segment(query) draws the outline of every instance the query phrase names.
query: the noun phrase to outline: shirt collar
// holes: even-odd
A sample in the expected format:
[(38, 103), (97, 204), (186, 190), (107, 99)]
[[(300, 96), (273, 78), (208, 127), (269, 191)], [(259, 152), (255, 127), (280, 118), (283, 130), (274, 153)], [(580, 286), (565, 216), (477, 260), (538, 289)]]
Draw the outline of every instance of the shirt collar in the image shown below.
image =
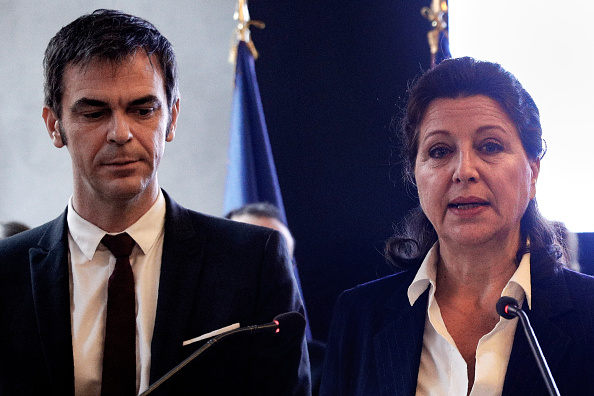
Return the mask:
[(92, 260), (93, 257), (101, 240), (106, 233), (105, 231), (81, 217), (74, 209), (73, 204), (73, 198), (71, 195), (68, 205), (67, 218), (68, 230), (73, 240), (77, 244), (81, 251), (88, 260)]
[(415, 303), (418, 298), (422, 295), (429, 285), (432, 285), (435, 289), (436, 273), (436, 269), (439, 249), (437, 241), (431, 248), (425, 257), (416, 275), (408, 289), (408, 296), (411, 306)]
[[(412, 306), (430, 285), (435, 289), (436, 275), (436, 270), (439, 248), (437, 241), (429, 251), (416, 274), (416, 275), (408, 289), (408, 293), (409, 302)], [(530, 310), (531, 308), (531, 288), (530, 265), (530, 253), (525, 253), (517, 269), (503, 290), (501, 295), (514, 297), (518, 301), (522, 301), (525, 296)]]
[[(159, 189), (159, 194), (153, 206), (138, 220), (132, 225), (125, 230), (134, 240), (145, 255), (150, 250), (163, 230), (165, 221), (166, 203), (163, 193)], [(71, 195), (68, 205), (67, 220), (69, 232), (75, 242), (88, 260), (92, 259), (102, 238), (107, 232), (81, 217), (73, 208), (73, 199)]]
[(166, 202), (161, 190), (159, 190), (158, 198), (151, 208), (135, 223), (125, 230), (135, 241), (139, 246), (144, 254), (148, 253), (164, 229), (166, 206)]
[(502, 292), (501, 296), (509, 296), (514, 297), (517, 301), (521, 302), (525, 297), (529, 308), (532, 309), (531, 302), (531, 295), (530, 254), (528, 251), (523, 256), (517, 269), (512, 277)]

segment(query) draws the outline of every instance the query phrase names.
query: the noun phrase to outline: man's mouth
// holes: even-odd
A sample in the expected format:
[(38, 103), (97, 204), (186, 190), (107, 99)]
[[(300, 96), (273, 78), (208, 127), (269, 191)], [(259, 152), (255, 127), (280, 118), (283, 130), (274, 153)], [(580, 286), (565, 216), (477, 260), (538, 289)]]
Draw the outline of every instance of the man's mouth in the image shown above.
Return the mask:
[(118, 166), (125, 165), (136, 162), (135, 160), (120, 160), (116, 161), (112, 161), (105, 164), (107, 165)]

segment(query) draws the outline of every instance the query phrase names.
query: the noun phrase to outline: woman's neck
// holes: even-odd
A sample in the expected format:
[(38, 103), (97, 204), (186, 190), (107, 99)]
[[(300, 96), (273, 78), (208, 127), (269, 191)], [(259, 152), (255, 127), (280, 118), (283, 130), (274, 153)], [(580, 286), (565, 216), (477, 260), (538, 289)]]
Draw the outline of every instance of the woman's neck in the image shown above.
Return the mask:
[(516, 270), (517, 266), (516, 254), (520, 244), (518, 236), (515, 243), (505, 243), (499, 242), (493, 246), (463, 246), (440, 241), (439, 250), (439, 257), (437, 267), (437, 288), (442, 296), (452, 294), (464, 295), (468, 298), (474, 296), (477, 303), (485, 297), (490, 305), (492, 299), (498, 297), (505, 286)]

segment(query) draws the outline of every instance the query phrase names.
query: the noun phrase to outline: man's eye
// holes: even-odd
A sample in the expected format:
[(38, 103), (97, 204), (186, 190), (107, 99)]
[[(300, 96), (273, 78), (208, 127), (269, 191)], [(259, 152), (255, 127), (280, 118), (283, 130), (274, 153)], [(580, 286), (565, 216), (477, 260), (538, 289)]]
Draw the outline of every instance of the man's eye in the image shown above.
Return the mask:
[(137, 109), (137, 113), (141, 116), (147, 116), (152, 114), (153, 112), (154, 114), (154, 108), (150, 107), (152, 108), (145, 108)]
[(84, 115), (86, 118), (93, 119), (97, 119), (101, 117), (104, 113), (102, 112), (96, 111), (98, 112), (85, 113)]
[(438, 147), (434, 147), (429, 150), (429, 154), (431, 158), (439, 159), (444, 157), (450, 152), (448, 148), (443, 146), (436, 146)]

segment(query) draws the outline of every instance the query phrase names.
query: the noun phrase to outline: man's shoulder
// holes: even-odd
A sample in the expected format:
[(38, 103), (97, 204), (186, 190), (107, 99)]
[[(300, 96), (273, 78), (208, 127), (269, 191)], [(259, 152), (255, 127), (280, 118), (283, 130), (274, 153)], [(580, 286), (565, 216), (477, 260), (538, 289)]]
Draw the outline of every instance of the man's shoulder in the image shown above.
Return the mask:
[(17, 253), (23, 251), (28, 251), (30, 248), (38, 246), (40, 241), (48, 231), (55, 223), (58, 219), (55, 220), (22, 232), (7, 238), (0, 240), (0, 256), (12, 253)]
[(189, 232), (193, 232), (227, 239), (231, 238), (240, 240), (259, 237), (268, 238), (274, 231), (271, 229), (254, 225), (237, 222), (228, 219), (207, 214), (183, 207), (175, 202), (170, 197), (166, 196), (168, 202), (166, 218), (166, 232), (172, 225), (176, 230), (185, 229)]
[(24, 269), (28, 269), (29, 258), (31, 249), (47, 247), (52, 243), (48, 236), (52, 234), (52, 230), (62, 227), (55, 227), (61, 222), (61, 217), (39, 226), (4, 239), (0, 240), (0, 273), (4, 276), (19, 273)]

